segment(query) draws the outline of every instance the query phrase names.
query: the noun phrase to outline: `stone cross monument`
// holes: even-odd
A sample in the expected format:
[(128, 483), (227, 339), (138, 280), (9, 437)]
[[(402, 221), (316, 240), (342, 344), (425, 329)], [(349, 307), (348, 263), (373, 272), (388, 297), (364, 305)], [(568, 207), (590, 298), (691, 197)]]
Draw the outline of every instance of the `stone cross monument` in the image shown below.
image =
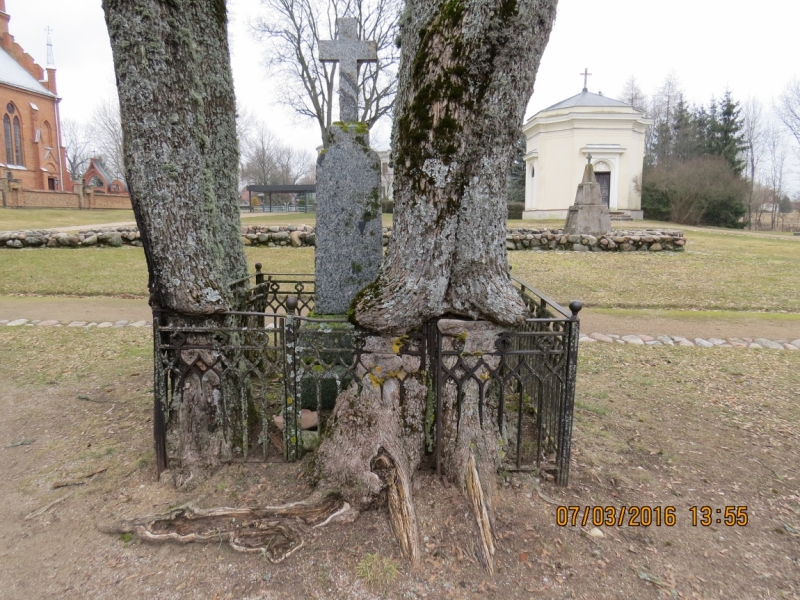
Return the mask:
[(603, 203), (600, 185), (596, 180), (591, 162), (592, 156), (588, 155), (582, 181), (578, 186), (575, 203), (569, 209), (564, 231), (565, 235), (576, 235), (585, 234), (599, 236), (611, 231), (610, 211)]
[(339, 35), (337, 41), (319, 41), (320, 60), (340, 62), (340, 120), (328, 130), (326, 148), (321, 151), (317, 161), (317, 217), (315, 267), (316, 280), (315, 309), (316, 314), (339, 315), (346, 313), (355, 294), (375, 279), (382, 257), (382, 237), (380, 191), (380, 158), (369, 146), (369, 131), (366, 124), (358, 122), (358, 101), (357, 75), (359, 62), (376, 61), (376, 43), (357, 40), (357, 20), (350, 18), (337, 19)]
[(357, 39), (357, 19), (353, 18), (337, 18), (338, 40), (318, 41), (320, 58), (322, 62), (338, 62), (340, 74), (339, 89), (340, 120), (344, 122), (353, 122), (358, 121), (358, 113), (357, 102), (358, 98), (357, 79), (359, 64), (363, 62), (377, 62), (377, 46), (375, 41), (361, 41)]

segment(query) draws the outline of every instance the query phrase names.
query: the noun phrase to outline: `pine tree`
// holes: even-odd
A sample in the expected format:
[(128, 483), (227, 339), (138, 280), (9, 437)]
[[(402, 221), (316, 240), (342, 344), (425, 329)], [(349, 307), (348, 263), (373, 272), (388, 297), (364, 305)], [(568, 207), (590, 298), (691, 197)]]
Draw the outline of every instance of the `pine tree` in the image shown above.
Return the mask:
[(696, 118), (684, 100), (683, 95), (680, 95), (672, 116), (672, 121), (671, 125), (672, 133), (672, 142), (671, 155), (682, 160), (688, 160), (700, 154), (701, 141), (699, 135), (697, 122)]
[(745, 165), (742, 155), (746, 147), (744, 140), (743, 123), (740, 117), (740, 110), (738, 102), (733, 101), (731, 92), (727, 90), (718, 105), (718, 113), (713, 124), (713, 135), (709, 149), (709, 154), (720, 156), (725, 159), (737, 175), (741, 175)]

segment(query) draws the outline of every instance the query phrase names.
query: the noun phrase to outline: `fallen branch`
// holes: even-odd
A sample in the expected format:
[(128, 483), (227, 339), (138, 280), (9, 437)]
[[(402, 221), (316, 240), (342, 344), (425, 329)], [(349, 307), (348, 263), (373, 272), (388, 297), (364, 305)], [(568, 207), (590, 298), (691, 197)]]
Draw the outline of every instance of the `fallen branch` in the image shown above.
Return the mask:
[(40, 516), (46, 513), (55, 506), (64, 501), (74, 494), (74, 490), (64, 496), (33, 512), (28, 515), (23, 519), (26, 521)]

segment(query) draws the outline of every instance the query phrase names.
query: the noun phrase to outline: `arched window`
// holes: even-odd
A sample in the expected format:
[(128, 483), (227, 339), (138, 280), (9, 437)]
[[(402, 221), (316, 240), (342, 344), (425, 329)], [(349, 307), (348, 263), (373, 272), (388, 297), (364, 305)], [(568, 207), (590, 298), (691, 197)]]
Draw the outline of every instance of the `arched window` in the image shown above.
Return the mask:
[(15, 116), (14, 119), (14, 133), (15, 155), (15, 164), (20, 166), (24, 165), (22, 143), (21, 126), (20, 122), (19, 117)]
[(12, 135), (11, 123), (10, 118), (8, 114), (6, 114), (3, 119), (4, 127), (4, 135), (6, 151), (6, 164), (14, 164), (14, 157)]
[(44, 121), (43, 126), (43, 134), (45, 146), (49, 148), (54, 148), (53, 140), (52, 129), (48, 121)]

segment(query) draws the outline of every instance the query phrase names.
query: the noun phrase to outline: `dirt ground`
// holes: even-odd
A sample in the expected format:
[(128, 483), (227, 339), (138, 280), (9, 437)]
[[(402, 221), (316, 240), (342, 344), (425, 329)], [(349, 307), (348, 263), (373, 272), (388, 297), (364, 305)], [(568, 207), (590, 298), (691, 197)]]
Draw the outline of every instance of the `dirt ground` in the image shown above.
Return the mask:
[[(155, 481), (151, 440), (151, 383), (147, 331), (28, 331), (0, 332), (0, 375), (5, 385), (0, 401), (0, 459), (5, 467), (0, 487), (0, 592), (2, 598), (218, 598), (279, 599), (293, 597), (334, 599), (494, 598), (498, 599), (563, 598), (708, 598), (731, 599), (800, 598), (800, 451), (798, 444), (800, 357), (788, 352), (594, 345), (581, 349), (569, 488), (559, 488), (528, 473), (499, 473), (495, 501), (499, 552), (495, 577), (487, 576), (474, 557), (475, 532), (468, 506), (454, 488), (445, 489), (427, 466), (415, 475), (415, 499), (426, 551), (419, 568), (411, 571), (402, 558), (383, 509), (364, 513), (353, 524), (337, 524), (308, 533), (302, 549), (277, 566), (260, 556), (236, 553), (225, 544), (157, 545), (101, 533), (97, 526), (163, 511), (188, 502), (205, 507), (273, 504), (305, 497), (311, 490), (306, 476), (308, 464), (253, 463), (229, 465), (187, 494)], [(625, 518), (622, 526), (600, 526), (603, 537), (595, 537), (591, 520), (581, 524), (584, 507), (648, 507), (675, 508), (675, 526), (635, 526)], [(747, 525), (733, 526), (717, 523), (692, 526), (691, 507), (747, 507)], [(400, 573), (384, 588), (366, 582), (358, 567), (370, 553), (393, 559)], [(558, 505), (579, 507), (577, 525), (557, 526)], [(41, 361), (41, 356), (69, 342), (78, 350)]]

